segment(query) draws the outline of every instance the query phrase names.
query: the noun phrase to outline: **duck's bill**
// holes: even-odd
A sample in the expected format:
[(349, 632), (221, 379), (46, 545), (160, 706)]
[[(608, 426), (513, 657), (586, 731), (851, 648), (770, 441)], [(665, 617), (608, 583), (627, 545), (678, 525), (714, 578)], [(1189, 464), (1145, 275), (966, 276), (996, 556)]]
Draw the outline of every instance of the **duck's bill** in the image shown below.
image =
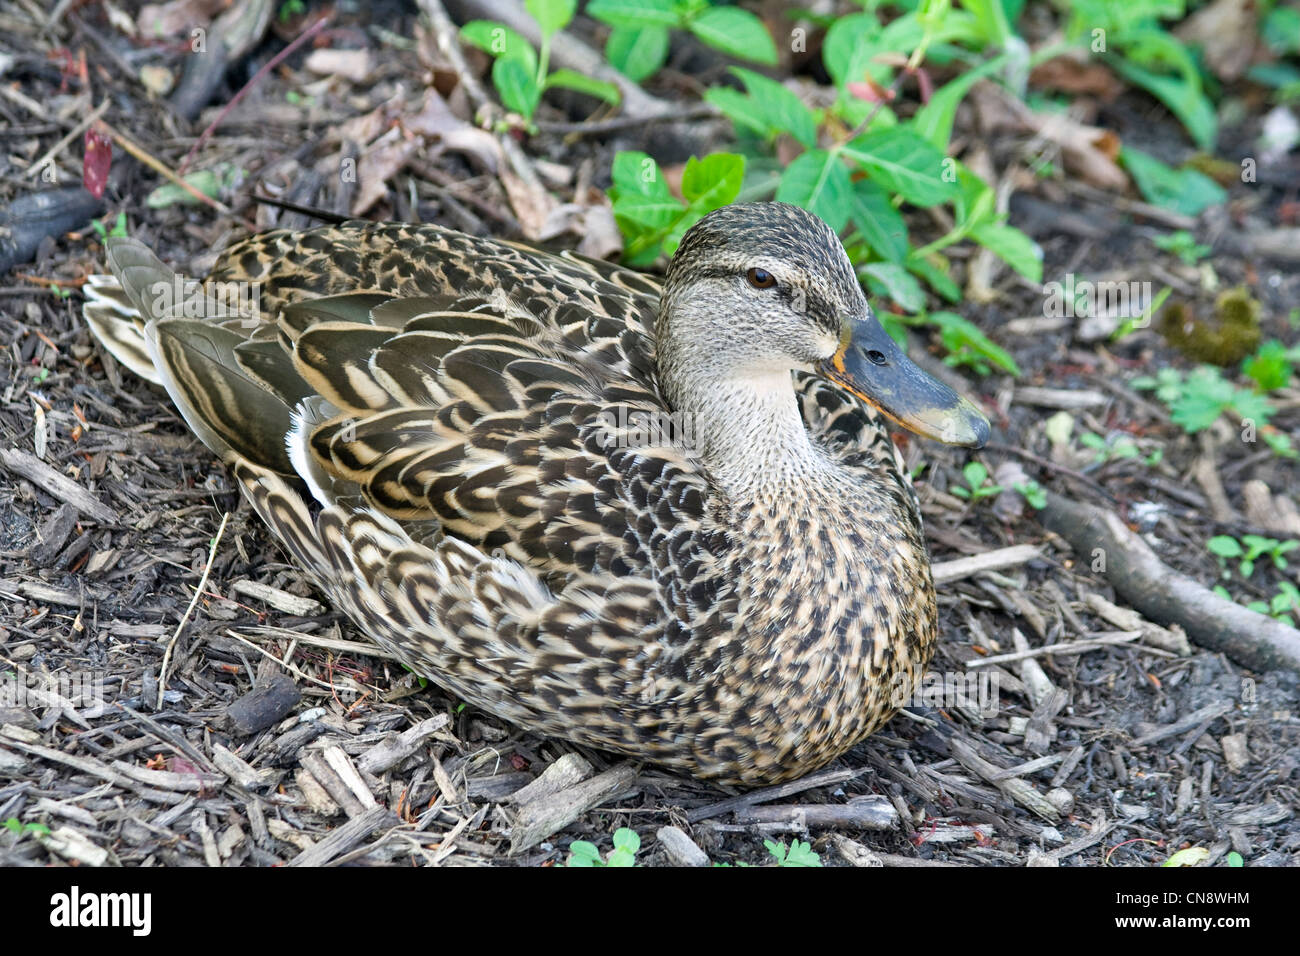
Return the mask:
[(846, 320), (837, 352), (819, 368), (820, 373), (879, 410), (898, 424), (922, 436), (949, 444), (979, 448), (987, 442), (990, 432), (989, 422), (974, 404), (923, 371), (912, 361), (874, 318)]

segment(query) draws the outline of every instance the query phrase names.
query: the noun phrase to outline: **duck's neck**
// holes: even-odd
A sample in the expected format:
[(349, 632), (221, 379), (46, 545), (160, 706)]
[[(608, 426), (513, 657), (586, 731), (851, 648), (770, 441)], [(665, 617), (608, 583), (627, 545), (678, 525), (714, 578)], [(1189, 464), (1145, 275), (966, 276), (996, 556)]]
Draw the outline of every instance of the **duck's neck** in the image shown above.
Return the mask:
[(715, 482), (738, 504), (783, 492), (793, 483), (817, 486), (830, 467), (825, 455), (812, 443), (798, 406), (789, 369), (775, 368), (735, 375), (715, 369), (696, 368), (686, 377), (690, 384), (677, 387), (671, 380), (664, 387), (685, 439), (701, 458)]

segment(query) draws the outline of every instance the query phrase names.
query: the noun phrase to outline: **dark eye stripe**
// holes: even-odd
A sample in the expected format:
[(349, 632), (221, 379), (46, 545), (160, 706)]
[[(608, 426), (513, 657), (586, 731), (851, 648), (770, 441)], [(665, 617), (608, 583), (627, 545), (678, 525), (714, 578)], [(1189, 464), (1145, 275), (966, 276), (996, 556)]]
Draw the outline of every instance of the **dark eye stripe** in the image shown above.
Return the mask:
[(752, 268), (747, 271), (746, 276), (750, 284), (756, 288), (770, 288), (776, 285), (776, 279), (768, 272), (760, 268)]

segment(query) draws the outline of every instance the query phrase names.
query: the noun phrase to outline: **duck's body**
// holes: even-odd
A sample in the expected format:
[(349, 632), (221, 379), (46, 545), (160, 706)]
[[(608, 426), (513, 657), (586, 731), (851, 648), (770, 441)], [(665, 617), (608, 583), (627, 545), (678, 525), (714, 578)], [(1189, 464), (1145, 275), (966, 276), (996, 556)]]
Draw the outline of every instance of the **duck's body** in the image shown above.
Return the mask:
[[(716, 212), (686, 237), (663, 290), (644, 275), (435, 227), (360, 223), (255, 237), (223, 253), (208, 281), (255, 283), (260, 314), (230, 319), (209, 299), (196, 319), (149, 292), (174, 278), (139, 242), (110, 246), (113, 280), (96, 279), (86, 313), (99, 338), (128, 365), (165, 386), (192, 427), (230, 465), (249, 500), (301, 565), (364, 631), (422, 675), (471, 703), (538, 732), (638, 756), (703, 777), (748, 784), (789, 780), (839, 755), (891, 716), (930, 658), (937, 628), (934, 594), (915, 498), (879, 416), (855, 396), (810, 371), (816, 361), (855, 390), (835, 324), (862, 296), (832, 232), (812, 216), (779, 203)], [(780, 297), (798, 286), (801, 310)], [(914, 412), (892, 396), (894, 416)]]

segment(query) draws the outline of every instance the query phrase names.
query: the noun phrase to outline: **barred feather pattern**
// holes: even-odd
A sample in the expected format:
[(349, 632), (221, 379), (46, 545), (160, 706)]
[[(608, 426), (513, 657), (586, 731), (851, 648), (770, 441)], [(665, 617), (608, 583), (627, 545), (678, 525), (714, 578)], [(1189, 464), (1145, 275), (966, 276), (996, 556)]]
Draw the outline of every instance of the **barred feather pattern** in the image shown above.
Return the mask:
[[(636, 425), (668, 412), (657, 377), (653, 333), (660, 288), (654, 279), (607, 264), (469, 236), (430, 225), (350, 223), (300, 233), (272, 232), (225, 251), (208, 277), (201, 317), (151, 302), (148, 289), (173, 275), (138, 241), (114, 240), (108, 250), (115, 277), (93, 277), (85, 313), (99, 340), (126, 364), (167, 388), (191, 427), (228, 464), (254, 509), (336, 605), (376, 642), (450, 693), (537, 732), (629, 754), (722, 782), (752, 784), (789, 780), (843, 753), (889, 718), (929, 660), (937, 624), (926, 549), (912, 486), (878, 413), (838, 387), (811, 374), (795, 373), (798, 407), (824, 461), (811, 488), (797, 475), (759, 500), (736, 501), (721, 494), (692, 448), (668, 435), (647, 436)], [(255, 283), (260, 311), (236, 316), (211, 297), (215, 282)]]

